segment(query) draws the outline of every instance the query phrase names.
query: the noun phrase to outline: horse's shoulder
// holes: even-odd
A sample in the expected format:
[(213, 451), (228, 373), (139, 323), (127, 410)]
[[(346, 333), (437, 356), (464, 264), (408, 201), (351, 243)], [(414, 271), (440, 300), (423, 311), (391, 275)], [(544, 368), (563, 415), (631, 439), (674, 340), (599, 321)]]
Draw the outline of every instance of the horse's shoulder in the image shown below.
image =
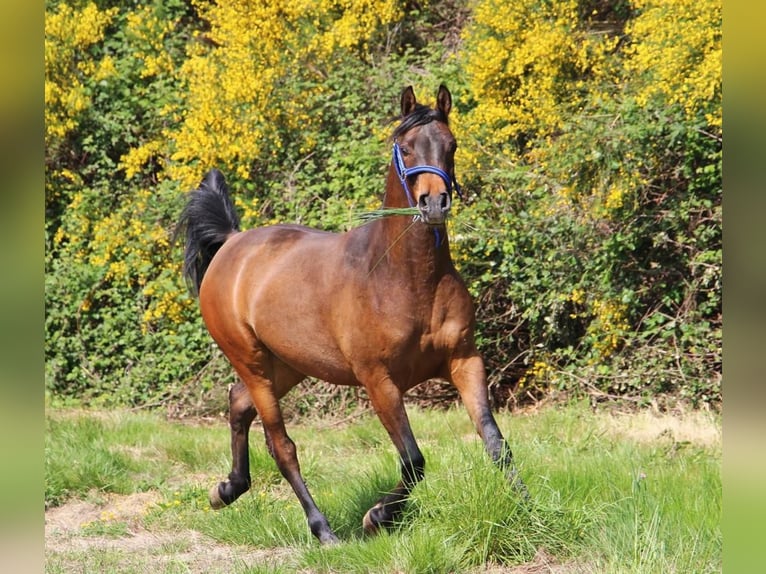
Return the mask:
[(454, 346), (467, 337), (472, 337), (475, 324), (475, 308), (472, 298), (460, 276), (456, 273), (451, 273), (444, 276), (437, 287), (432, 314), (433, 320), (432, 328), (449, 347)]

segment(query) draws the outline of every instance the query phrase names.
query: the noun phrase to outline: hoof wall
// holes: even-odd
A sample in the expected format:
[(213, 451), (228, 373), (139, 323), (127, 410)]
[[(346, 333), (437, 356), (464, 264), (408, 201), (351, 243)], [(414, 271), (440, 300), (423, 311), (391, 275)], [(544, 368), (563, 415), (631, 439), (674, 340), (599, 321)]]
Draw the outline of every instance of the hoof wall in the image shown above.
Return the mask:
[(380, 529), (380, 525), (373, 520), (372, 515), (373, 511), (379, 508), (379, 505), (374, 506), (374, 507), (367, 511), (363, 518), (363, 529), (366, 535), (376, 535)]
[(209, 492), (209, 502), (212, 509), (217, 510), (224, 508), (227, 504), (223, 501), (220, 495), (220, 484), (217, 484), (211, 488)]

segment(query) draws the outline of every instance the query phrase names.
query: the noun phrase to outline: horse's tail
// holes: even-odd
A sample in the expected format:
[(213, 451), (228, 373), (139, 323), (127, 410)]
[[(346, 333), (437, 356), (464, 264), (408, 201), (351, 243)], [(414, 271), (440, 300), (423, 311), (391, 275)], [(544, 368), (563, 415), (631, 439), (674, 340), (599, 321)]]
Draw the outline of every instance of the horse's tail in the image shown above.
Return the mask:
[(240, 230), (239, 218), (232, 201), (223, 175), (218, 169), (210, 169), (197, 190), (190, 192), (187, 203), (181, 214), (178, 231), (185, 234), (184, 268), (183, 272), (190, 290), (194, 296), (199, 295), (199, 289), (205, 273), (212, 259), (230, 235)]

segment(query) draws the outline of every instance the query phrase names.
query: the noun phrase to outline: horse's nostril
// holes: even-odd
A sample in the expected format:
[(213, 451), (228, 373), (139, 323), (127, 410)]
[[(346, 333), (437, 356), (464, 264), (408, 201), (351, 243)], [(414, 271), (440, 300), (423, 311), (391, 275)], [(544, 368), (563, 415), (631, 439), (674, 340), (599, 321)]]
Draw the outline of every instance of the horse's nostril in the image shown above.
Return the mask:
[(447, 211), (450, 207), (450, 199), (448, 194), (446, 193), (442, 193), (440, 197), (440, 206), (442, 211)]
[(424, 194), (419, 197), (418, 204), (420, 209), (427, 209), (427, 201), (428, 195)]

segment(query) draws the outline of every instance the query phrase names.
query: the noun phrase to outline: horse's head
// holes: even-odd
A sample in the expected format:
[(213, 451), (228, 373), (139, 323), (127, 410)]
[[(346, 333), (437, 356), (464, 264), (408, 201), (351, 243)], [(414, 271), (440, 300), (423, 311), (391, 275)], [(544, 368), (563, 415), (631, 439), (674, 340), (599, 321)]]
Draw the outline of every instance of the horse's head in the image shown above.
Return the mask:
[(459, 190), (454, 174), (454, 156), (457, 145), (455, 139), (448, 126), (448, 117), (452, 104), (450, 92), (443, 85), (439, 87), (436, 109), (418, 103), (411, 85), (403, 91), (401, 98), (401, 108), (402, 120), (394, 132), (393, 165), (410, 206), (418, 208), (421, 220), (428, 225), (443, 225), (451, 207), (453, 185), (459, 194)]

